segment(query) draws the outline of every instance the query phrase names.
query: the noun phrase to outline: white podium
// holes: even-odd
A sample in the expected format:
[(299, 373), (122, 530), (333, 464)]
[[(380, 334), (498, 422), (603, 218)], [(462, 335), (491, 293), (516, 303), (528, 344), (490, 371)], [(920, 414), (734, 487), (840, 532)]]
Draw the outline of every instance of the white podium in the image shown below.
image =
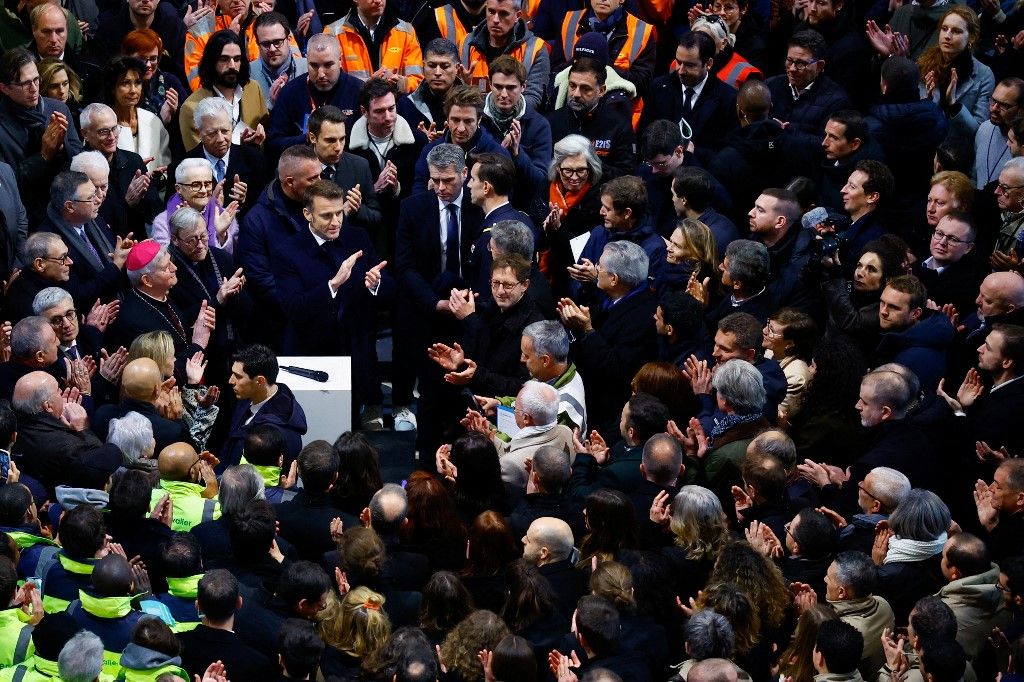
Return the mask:
[(292, 366), (327, 372), (329, 380), (322, 383), (281, 369), (277, 381), (288, 386), (305, 412), (308, 429), (302, 440), (303, 446), (319, 438), (333, 444), (339, 435), (351, 429), (352, 393), (351, 358), (347, 356), (278, 356), (279, 366)]

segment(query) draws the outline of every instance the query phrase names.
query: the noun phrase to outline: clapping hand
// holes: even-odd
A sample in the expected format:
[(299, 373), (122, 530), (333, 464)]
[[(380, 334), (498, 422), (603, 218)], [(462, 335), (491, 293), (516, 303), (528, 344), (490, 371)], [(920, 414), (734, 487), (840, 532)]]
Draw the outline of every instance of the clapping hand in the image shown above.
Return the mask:
[(687, 455), (701, 460), (706, 456), (709, 446), (709, 442), (703, 427), (698, 419), (692, 417), (685, 432), (681, 430), (674, 420), (670, 420), (667, 424), (666, 432), (682, 446)]
[(670, 496), (667, 491), (663, 490), (657, 494), (652, 503), (649, 513), (649, 517), (651, 522), (664, 527), (670, 523), (672, 513), (671, 509)]
[(427, 349), (429, 357), (443, 369), (449, 372), (455, 371), (459, 369), (465, 360), (465, 355), (461, 346), (456, 342), (451, 346), (441, 343), (436, 343)]
[(229, 299), (235, 296), (241, 292), (245, 284), (246, 280), (243, 273), (243, 268), (239, 267), (230, 277), (224, 278), (220, 286), (216, 295), (219, 304), (223, 304)]

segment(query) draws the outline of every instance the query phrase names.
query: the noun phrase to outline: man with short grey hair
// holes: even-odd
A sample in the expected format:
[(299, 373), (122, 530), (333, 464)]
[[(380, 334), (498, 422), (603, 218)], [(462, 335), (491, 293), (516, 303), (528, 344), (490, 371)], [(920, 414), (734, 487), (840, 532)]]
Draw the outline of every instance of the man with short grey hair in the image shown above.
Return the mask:
[(431, 574), (429, 561), (423, 553), (408, 551), (403, 547), (400, 534), (409, 523), (408, 518), (409, 505), (406, 491), (400, 484), (387, 483), (373, 495), (368, 506), (360, 513), (360, 521), (364, 526), (372, 528), (378, 535), (386, 548), (387, 558), (381, 569), (381, 575), (398, 589), (421, 591)]
[(58, 659), (59, 678), (67, 682), (95, 682), (100, 676), (103, 669), (104, 649), (103, 643), (99, 637), (93, 633), (86, 630), (81, 630), (69, 640), (60, 653)]
[(265, 157), (257, 146), (245, 144), (235, 144), (231, 142), (232, 118), (230, 105), (222, 97), (209, 97), (199, 102), (194, 114), (194, 121), (199, 137), (199, 144), (185, 154), (185, 158), (205, 158), (214, 170), (214, 183), (223, 182), (224, 206), (233, 201), (238, 201), (240, 208), (238, 215), (239, 222), (259, 198), (259, 189), (265, 187), (268, 181)]
[[(723, 318), (733, 313), (744, 312), (751, 314), (762, 324), (766, 323), (769, 315), (777, 309), (767, 290), (771, 269), (769, 250), (765, 245), (756, 241), (739, 239), (730, 243), (725, 251), (723, 260), (719, 267), (723, 287), (727, 293), (715, 307), (709, 309), (704, 316), (709, 330), (714, 330)], [(709, 301), (706, 288), (702, 286), (701, 304), (707, 305)]]
[(589, 397), (588, 418), (591, 427), (605, 433), (615, 433), (622, 406), (632, 392), (630, 382), (644, 362), (657, 356), (657, 330), (653, 322), (658, 300), (647, 284), (649, 258), (642, 247), (629, 241), (621, 240), (606, 245), (599, 261), (597, 287), (607, 295), (608, 304), (592, 310), (568, 298), (561, 299), (557, 307), (561, 320), (574, 336), (574, 351), (577, 368), (582, 372)]
[(21, 256), (23, 265), (20, 275), (11, 282), (5, 293), (3, 303), (4, 319), (14, 322), (32, 314), (32, 303), (36, 295), (45, 288), (58, 287), (68, 290), (72, 258), (66, 244), (59, 236), (51, 232), (35, 232), (25, 240)]
[(18, 321), (12, 329), (10, 342), (11, 350), (11, 358), (8, 362), (0, 363), (0, 396), (10, 396), (18, 380), (27, 374), (41, 370), (49, 374), (62, 384), (66, 381), (67, 372), (65, 363), (59, 362), (58, 338), (54, 330), (45, 318), (35, 316), (29, 316)]
[(557, 391), (548, 384), (535, 381), (527, 381), (516, 397), (514, 416), (517, 429), (509, 442), (497, 436), (497, 432), (486, 418), (472, 411), (465, 421), (468, 428), (490, 436), (498, 452), (503, 481), (507, 484), (525, 490), (528, 480), (527, 462), (540, 447), (551, 445), (570, 453), (570, 461), (575, 453), (572, 442), (573, 434), (566, 426), (557, 423), (559, 399)]
[[(396, 430), (413, 430), (427, 425), (427, 433), (417, 434), (420, 452), (433, 452), (441, 441), (441, 433), (452, 417), (446, 407), (452, 403), (452, 389), (445, 385), (443, 374), (424, 352), (424, 348), (437, 341), (452, 339), (454, 335), (454, 318), (450, 305), (453, 289), (464, 290), (471, 275), (471, 247), (479, 234), (483, 219), (482, 209), (472, 203), (463, 189), (466, 176), (465, 152), (456, 144), (438, 144), (426, 154), (431, 190), (409, 196), (401, 202), (396, 235), (395, 274), (400, 283), (396, 316), (393, 385), (393, 401)], [(418, 419), (409, 408), (413, 397), (413, 385), (418, 377), (420, 384), (419, 419), (425, 419), (427, 424), (418, 426)]]
[(996, 243), (990, 259), (990, 264), (994, 270), (1003, 271), (1015, 269), (1024, 254), (1024, 246), (1021, 242), (1024, 231), (1024, 157), (1016, 157), (1010, 159), (1003, 165), (994, 188), (997, 206), (1001, 212), (1002, 224), (996, 237)]

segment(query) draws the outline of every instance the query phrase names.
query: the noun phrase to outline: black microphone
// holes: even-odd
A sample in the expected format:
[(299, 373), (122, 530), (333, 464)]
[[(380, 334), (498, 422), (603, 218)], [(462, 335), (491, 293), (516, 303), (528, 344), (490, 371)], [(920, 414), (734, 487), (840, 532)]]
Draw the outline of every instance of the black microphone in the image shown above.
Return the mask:
[(281, 369), (296, 375), (304, 377), (322, 383), (329, 381), (329, 377), (328, 373), (324, 371), (292, 366), (280, 366)]

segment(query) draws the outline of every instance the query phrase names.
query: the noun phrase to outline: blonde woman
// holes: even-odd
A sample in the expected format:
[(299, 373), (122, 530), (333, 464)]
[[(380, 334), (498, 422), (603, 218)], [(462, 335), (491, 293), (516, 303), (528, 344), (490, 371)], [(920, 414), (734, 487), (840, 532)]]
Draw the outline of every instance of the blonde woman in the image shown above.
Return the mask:
[(360, 677), (362, 672), (379, 669), (379, 661), (382, 652), (391, 634), (390, 620), (384, 610), (385, 598), (364, 585), (350, 590), (339, 600), (333, 591), (329, 593), (327, 605), (318, 616), (317, 628), (321, 638), (335, 650), (325, 655), (321, 667), (325, 677), (336, 676), (345, 679), (355, 679)]

